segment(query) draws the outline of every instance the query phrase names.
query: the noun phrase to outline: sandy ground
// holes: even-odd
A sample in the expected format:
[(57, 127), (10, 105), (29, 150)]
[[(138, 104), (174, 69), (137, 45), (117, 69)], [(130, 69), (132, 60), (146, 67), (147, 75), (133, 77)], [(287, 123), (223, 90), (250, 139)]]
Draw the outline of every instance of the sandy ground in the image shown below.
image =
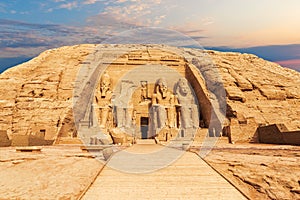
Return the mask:
[(28, 152), (16, 152), (14, 148), (0, 148), (0, 199), (72, 199), (77, 199), (84, 189), (89, 186), (90, 183), (102, 167), (104, 165), (95, 159), (88, 153), (82, 153), (80, 147), (43, 147), (42, 152), (38, 153)]
[(209, 155), (205, 157), (206, 161), (247, 195), (251, 199), (300, 199), (300, 146), (278, 145), (250, 144), (220, 144), (211, 151)]
[[(81, 194), (90, 184), (98, 173), (103, 168), (103, 163), (94, 158), (95, 156), (88, 153), (83, 153), (78, 146), (54, 146), (50, 147), (43, 147), (42, 152), (38, 153), (22, 152), (16, 152), (14, 147), (0, 148), (0, 199), (77, 199)], [(219, 143), (215, 147), (205, 159), (213, 167), (236, 186), (251, 199), (300, 199), (300, 146), (288, 146), (253, 144), (231, 144)], [(198, 152), (197, 147), (191, 150)], [(100, 153), (98, 159), (103, 159)]]

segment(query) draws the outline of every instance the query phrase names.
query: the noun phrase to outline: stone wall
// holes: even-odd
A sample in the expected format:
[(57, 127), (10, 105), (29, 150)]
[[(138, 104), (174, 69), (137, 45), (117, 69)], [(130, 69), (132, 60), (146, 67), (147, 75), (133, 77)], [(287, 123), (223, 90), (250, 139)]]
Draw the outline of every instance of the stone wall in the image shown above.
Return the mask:
[(284, 124), (274, 124), (272, 125), (259, 127), (257, 130), (259, 139), (259, 142), (263, 143), (276, 144), (285, 144), (296, 145), (300, 145), (300, 131), (288, 131)]

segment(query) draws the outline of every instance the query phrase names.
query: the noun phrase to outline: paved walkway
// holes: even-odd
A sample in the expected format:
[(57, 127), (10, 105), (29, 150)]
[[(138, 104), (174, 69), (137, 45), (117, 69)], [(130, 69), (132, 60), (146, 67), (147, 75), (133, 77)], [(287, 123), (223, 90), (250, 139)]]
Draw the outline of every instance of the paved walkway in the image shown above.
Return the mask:
[(163, 148), (162, 146), (150, 144), (137, 144), (123, 151), (116, 153), (111, 159), (82, 199), (89, 200), (102, 199), (129, 199), (133, 200), (138, 199), (212, 199), (228, 199), (232, 200), (236, 199), (240, 200), (245, 198), (243, 195), (217, 173), (195, 154), (190, 152), (185, 152), (170, 148)]

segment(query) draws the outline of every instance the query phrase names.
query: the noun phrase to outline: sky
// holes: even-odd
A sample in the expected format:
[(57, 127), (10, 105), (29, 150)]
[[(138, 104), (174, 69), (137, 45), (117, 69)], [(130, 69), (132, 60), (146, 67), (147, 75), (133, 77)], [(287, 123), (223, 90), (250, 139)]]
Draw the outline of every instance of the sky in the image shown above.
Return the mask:
[[(68, 45), (73, 45), (83, 43), (100, 43), (112, 37), (117, 36), (125, 32), (139, 28), (156, 27), (174, 31), (191, 38), (207, 49), (215, 49), (227, 51), (239, 51), (253, 53), (266, 59), (277, 62), (283, 65), (300, 71), (300, 0), (184, 0), (74, 0), (6, 0), (0, 0), (0, 67), (6, 67), (14, 63), (25, 61), (47, 49)], [(146, 37), (153, 36), (150, 31)]]

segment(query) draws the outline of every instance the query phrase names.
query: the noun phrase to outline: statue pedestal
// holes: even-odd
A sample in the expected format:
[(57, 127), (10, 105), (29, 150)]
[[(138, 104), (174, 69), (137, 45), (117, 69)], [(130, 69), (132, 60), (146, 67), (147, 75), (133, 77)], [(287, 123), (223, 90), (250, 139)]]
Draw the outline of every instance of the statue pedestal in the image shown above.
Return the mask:
[(166, 128), (161, 129), (157, 135), (158, 140), (161, 141), (168, 141), (173, 139), (177, 137), (178, 137), (179, 131), (178, 129), (174, 128), (170, 128), (164, 127)]

